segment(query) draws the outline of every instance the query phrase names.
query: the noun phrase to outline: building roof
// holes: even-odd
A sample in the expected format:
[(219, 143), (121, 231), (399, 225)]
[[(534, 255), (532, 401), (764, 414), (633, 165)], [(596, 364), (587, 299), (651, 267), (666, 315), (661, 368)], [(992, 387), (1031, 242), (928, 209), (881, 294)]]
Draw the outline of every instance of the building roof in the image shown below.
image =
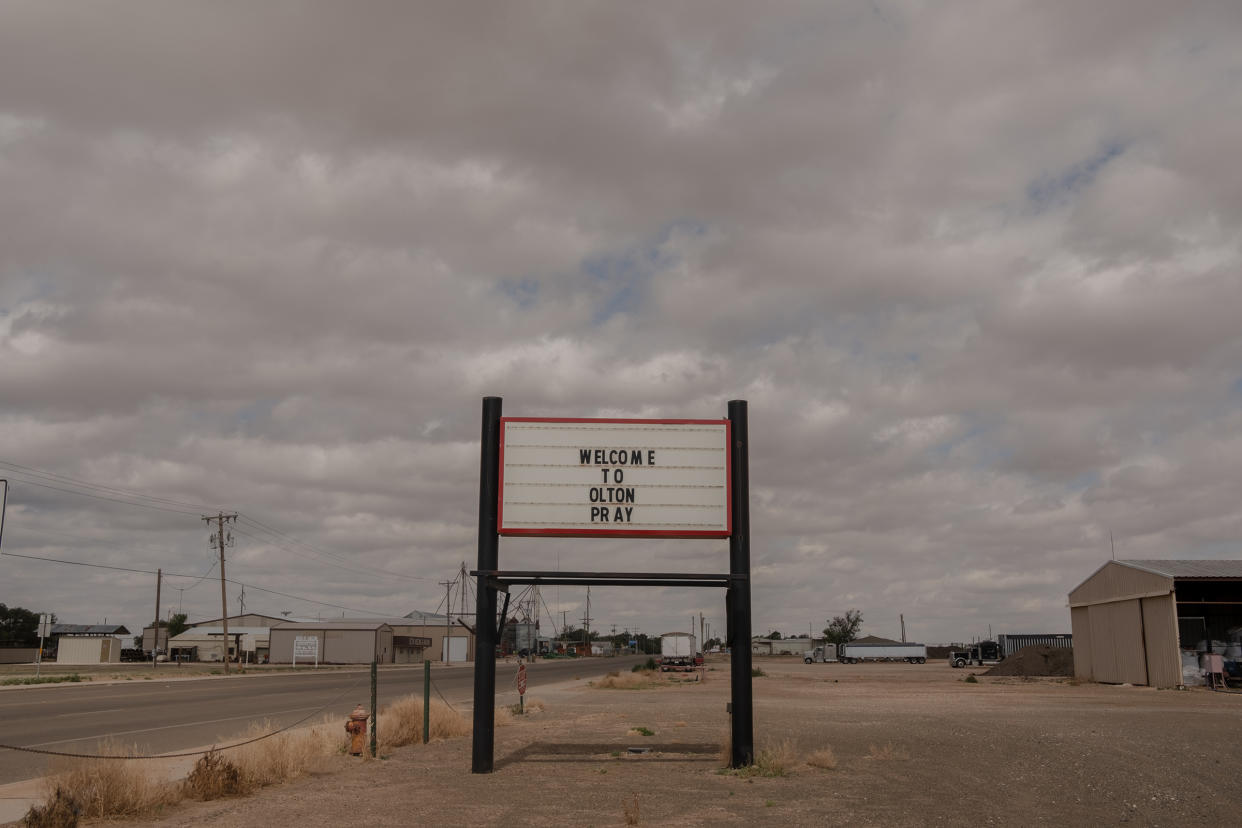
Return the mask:
[(447, 619), (445, 615), (433, 613), (428, 613), (416, 610), (408, 613), (403, 617), (406, 619), (411, 619), (422, 625), (443, 625), (447, 623)]
[(91, 625), (71, 624), (58, 624), (51, 625), (50, 634), (54, 636), (63, 635), (98, 636), (129, 635), (130, 631), (123, 625), (95, 624)]
[(1135, 560), (1118, 560), (1117, 563), (1167, 577), (1193, 579), (1226, 578), (1242, 578), (1242, 560), (1194, 560), (1172, 559)]
[[(172, 638), (173, 641), (190, 640), (206, 637), (223, 636), (223, 626), (213, 626), (211, 627), (192, 627)], [(270, 627), (242, 626), (229, 626), (229, 638), (239, 635), (249, 635), (259, 637), (265, 637), (269, 635)]]
[(382, 620), (368, 621), (356, 621), (333, 619), (331, 620), (307, 622), (291, 622), (274, 625), (271, 629), (293, 630), (376, 630), (385, 627), (391, 629), (391, 625)]

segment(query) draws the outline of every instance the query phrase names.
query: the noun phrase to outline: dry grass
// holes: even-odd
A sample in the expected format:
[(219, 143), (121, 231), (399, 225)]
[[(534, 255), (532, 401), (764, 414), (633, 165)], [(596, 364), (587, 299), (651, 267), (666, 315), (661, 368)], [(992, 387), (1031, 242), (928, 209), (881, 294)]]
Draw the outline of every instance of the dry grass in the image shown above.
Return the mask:
[(626, 825), (639, 825), (641, 817), (639, 798), (636, 792), (630, 800), (623, 803), (623, 812), (624, 820)]
[(608, 673), (604, 678), (591, 682), (590, 686), (599, 689), (644, 689), (657, 686), (656, 675), (653, 671), (641, 670), (623, 675), (616, 671)]
[(722, 767), (727, 768), (731, 765), (732, 757), (731, 728), (726, 728), (723, 733), (720, 746), (718, 757)]
[[(158, 780), (145, 763), (115, 759), (74, 760), (55, 765), (48, 779), (48, 798), (44, 805), (33, 807), (25, 818), (31, 826), (75, 826), (77, 818), (106, 819), (147, 815), (186, 798), (205, 800), (243, 794), (260, 787), (281, 783), (307, 774), (327, 758), (344, 752), (348, 738), (338, 717), (325, 717), (319, 725), (285, 732), (225, 751), (212, 751), (200, 758), (186, 780), (177, 783)], [(404, 697), (381, 712), (377, 740), (385, 749), (422, 742), (423, 706), (418, 697)], [(429, 738), (439, 740), (464, 736), (470, 732), (470, 724), (441, 702), (433, 702), (429, 714)], [(244, 736), (252, 739), (273, 732), (271, 723), (253, 726)], [(107, 745), (102, 755), (121, 756), (128, 752), (119, 746)], [(498, 710), (498, 725), (505, 714)]]
[(722, 771), (742, 777), (784, 777), (801, 761), (791, 741), (785, 740), (772, 747), (760, 750), (756, 756), (753, 764), (745, 767), (729, 769), (728, 766), (731, 761), (731, 738), (726, 734), (719, 756), (726, 769)]
[(772, 747), (759, 750), (754, 766), (757, 771), (757, 775), (775, 777), (784, 776), (800, 761), (792, 743), (787, 739)]
[(527, 698), (525, 701), (525, 710), (527, 714), (538, 713), (542, 712), (546, 709), (546, 705), (542, 700), (534, 698)]
[[(424, 711), (422, 699), (413, 694), (398, 699), (379, 713), (377, 741), (382, 750), (422, 743)], [(471, 725), (465, 718), (438, 700), (433, 700), (428, 711), (428, 738), (435, 741), (460, 737), (470, 733)], [(496, 708), (496, 726), (503, 726), (512, 722), (512, 714), (505, 708)]]
[[(73, 759), (54, 763), (48, 782), (49, 795), (45, 809), (56, 806), (57, 791), (68, 792), (80, 810), (80, 815), (85, 818), (109, 818), (123, 816), (136, 816), (155, 812), (179, 799), (178, 786), (158, 779), (151, 771), (150, 765), (142, 762), (116, 759)], [(105, 756), (123, 756), (130, 752), (120, 745), (106, 744), (100, 752)]]
[[(303, 776), (326, 757), (340, 753), (346, 742), (346, 735), (339, 719), (325, 717), (320, 724), (312, 727), (293, 730), (229, 751), (227, 756), (239, 769), (248, 785), (258, 787), (275, 784)], [(272, 725), (266, 723), (252, 728), (247, 734), (250, 739), (272, 731)]]
[(495, 708), (494, 721), (494, 727), (506, 727), (515, 723), (515, 716), (511, 707), (507, 706)]
[(806, 759), (806, 764), (812, 767), (831, 770), (836, 768), (838, 763), (834, 753), (830, 747), (825, 747), (814, 751), (809, 754)]
[(881, 747), (873, 745), (869, 746), (869, 751), (866, 758), (881, 761), (902, 761), (910, 759), (909, 753), (903, 748), (895, 747), (892, 743), (888, 743)]

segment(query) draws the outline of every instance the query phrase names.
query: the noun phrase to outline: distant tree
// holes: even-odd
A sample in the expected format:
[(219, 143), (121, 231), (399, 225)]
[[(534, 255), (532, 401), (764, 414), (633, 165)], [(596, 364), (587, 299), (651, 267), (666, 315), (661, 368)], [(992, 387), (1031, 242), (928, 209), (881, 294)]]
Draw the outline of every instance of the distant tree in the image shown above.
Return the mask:
[(0, 602), (0, 642), (17, 646), (37, 646), (39, 618), (38, 614), (20, 607), (8, 607)]
[(826, 640), (833, 644), (843, 644), (851, 642), (858, 637), (863, 621), (862, 611), (850, 608), (843, 616), (835, 616), (828, 622), (828, 626), (823, 630)]
[(174, 637), (184, 632), (189, 628), (187, 615), (183, 613), (180, 613), (172, 615), (167, 625), (169, 638)]
[(771, 640), (781, 640), (783, 635), (778, 631), (772, 631), (768, 637)]

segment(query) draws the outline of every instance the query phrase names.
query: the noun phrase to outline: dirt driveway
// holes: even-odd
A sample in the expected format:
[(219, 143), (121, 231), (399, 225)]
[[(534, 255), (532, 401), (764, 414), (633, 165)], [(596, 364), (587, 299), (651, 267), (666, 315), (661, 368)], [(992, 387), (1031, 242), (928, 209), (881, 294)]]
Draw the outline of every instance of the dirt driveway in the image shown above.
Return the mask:
[[(749, 777), (721, 771), (717, 748), (727, 729), (728, 665), (711, 661), (703, 683), (642, 690), (596, 689), (578, 680), (538, 694), (546, 709), (497, 730), (495, 774), (471, 775), (469, 738), (397, 750), (383, 762), (333, 759), (320, 775), (241, 799), (181, 805), (163, 819), (140, 824), (236, 826), (421, 825), (626, 825), (745, 825), (1138, 825), (1237, 824), (1242, 810), (1242, 696), (1009, 678), (979, 678), (978, 684), (963, 682), (966, 672), (943, 665), (805, 665), (791, 660), (755, 659), (768, 675), (754, 679), (757, 748), (785, 750), (786, 775)], [(836, 768), (810, 767), (803, 760), (826, 747), (836, 756)], [(628, 747), (655, 747), (651, 754), (629, 755)]]

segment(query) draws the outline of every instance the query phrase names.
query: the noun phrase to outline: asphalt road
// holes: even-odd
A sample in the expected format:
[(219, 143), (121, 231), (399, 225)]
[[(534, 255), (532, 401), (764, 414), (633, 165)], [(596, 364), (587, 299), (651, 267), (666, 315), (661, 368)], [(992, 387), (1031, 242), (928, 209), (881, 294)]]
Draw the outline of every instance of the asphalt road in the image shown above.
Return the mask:
[[(304, 671), (180, 680), (129, 681), (106, 684), (67, 684), (11, 688), (0, 691), (0, 743), (74, 753), (96, 753), (103, 742), (111, 741), (141, 754), (169, 753), (234, 740), (253, 723), (267, 721), (282, 727), (308, 716), (317, 721), (321, 714), (340, 715), (342, 722), (357, 703), (369, 704), (369, 669), (316, 671), (312, 668)], [(627, 670), (646, 656), (603, 659), (541, 661), (528, 666), (528, 695), (536, 693), (538, 686), (603, 674), (612, 670)], [(433, 696), (455, 705), (471, 703), (473, 694), (472, 665), (432, 668)], [(389, 666), (379, 670), (379, 706), (401, 696), (423, 692), (423, 666)], [(52, 757), (0, 748), (0, 785), (42, 775)], [(497, 703), (516, 703), (516, 663), (497, 663)]]

